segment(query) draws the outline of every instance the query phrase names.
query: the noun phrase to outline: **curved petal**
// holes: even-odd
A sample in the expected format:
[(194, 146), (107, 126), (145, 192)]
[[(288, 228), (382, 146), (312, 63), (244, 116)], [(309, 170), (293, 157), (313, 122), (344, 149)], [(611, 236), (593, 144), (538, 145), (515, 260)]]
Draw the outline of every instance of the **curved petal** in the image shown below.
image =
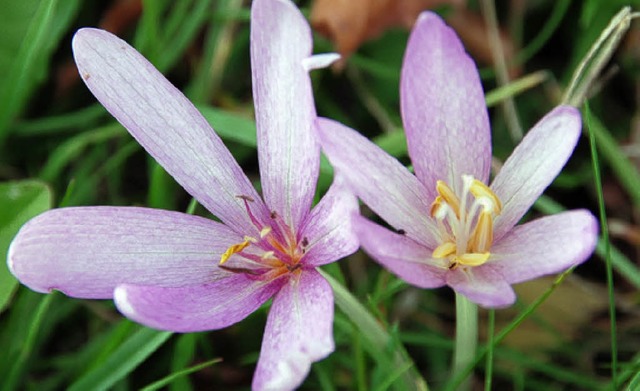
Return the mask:
[(318, 133), (323, 150), (339, 175), (343, 176), (351, 190), (375, 212), (397, 230), (404, 230), (408, 236), (430, 247), (436, 248), (437, 231), (429, 216), (430, 204), (425, 189), (415, 176), (410, 173), (402, 164), (366, 138), (355, 131), (335, 121), (319, 117), (318, 124)]
[(222, 224), (203, 218), (180, 213), (153, 209), (129, 207), (77, 207), (51, 210), (33, 219), (23, 226), (11, 244), (8, 255), (9, 268), (20, 281), (31, 289), (41, 292), (59, 290), (70, 296), (84, 298), (112, 298), (114, 287), (123, 283), (157, 285), (162, 286), (179, 286), (202, 283), (218, 278), (219, 270), (216, 266), (221, 254), (232, 244), (242, 240), (240, 236)]
[(254, 0), (252, 6), (251, 47), (252, 78), (254, 95), (261, 182), (265, 201), (270, 208), (282, 216), (290, 227), (298, 226), (309, 210), (313, 200), (319, 169), (319, 148), (313, 127), (316, 116), (311, 83), (305, 64), (312, 52), (312, 35), (308, 23), (291, 1)]
[(301, 231), (303, 236), (309, 242), (304, 260), (306, 265), (318, 266), (333, 262), (354, 253), (360, 246), (356, 235), (352, 228), (351, 221), (353, 216), (358, 214), (358, 203), (356, 198), (347, 188), (346, 184), (340, 176), (336, 176), (332, 185), (325, 195), (309, 214)]
[(482, 87), (476, 65), (466, 52), (455, 32), (443, 22), (441, 18), (432, 12), (424, 12), (419, 17), (410, 36), (401, 73), (401, 111), (406, 132), (409, 152), (416, 174), (426, 188), (431, 200), (436, 196), (435, 188), (437, 180), (443, 180), (453, 186), (456, 193), (460, 194), (462, 184), (461, 175), (469, 174), (486, 183), (489, 178), (491, 155), (490, 126)]
[(565, 106), (560, 106), (551, 111), (530, 130), (505, 163), (492, 183), (491, 188), (502, 202), (503, 206), (503, 213), (495, 219), (494, 234), (496, 241), (515, 225), (558, 174), (572, 153), (579, 138), (581, 127), (581, 119), (579, 111), (575, 107)]
[(269, 281), (250, 279), (246, 275), (228, 273), (226, 277), (204, 284), (169, 288), (165, 287), (123, 284), (116, 287), (114, 294), (114, 301), (119, 311), (132, 320), (152, 328), (177, 332), (194, 332), (224, 328), (240, 321), (256, 310), (279, 290), (284, 279)]
[(333, 292), (328, 282), (316, 270), (305, 270), (292, 276), (275, 297), (269, 313), (259, 358), (252, 385), (253, 390), (292, 390), (299, 386), (306, 377), (312, 363), (324, 358), (334, 350), (333, 331), (333, 317), (334, 313)]
[(445, 276), (447, 269), (445, 265), (438, 265), (439, 261), (430, 257), (433, 251), (403, 235), (395, 233), (372, 222), (363, 217), (358, 216), (353, 219), (354, 229), (358, 235), (362, 247), (366, 253), (383, 266), (400, 278), (411, 284), (421, 288), (436, 288), (445, 285)]
[(509, 283), (514, 284), (549, 274), (558, 273), (585, 261), (593, 252), (597, 243), (598, 231), (598, 223), (595, 217), (589, 212), (585, 210), (575, 210), (541, 218), (514, 228), (491, 248), (492, 256), (490, 262), (484, 265), (490, 266), (500, 273)]
[[(248, 196), (262, 203), (257, 193), (228, 150), (203, 117), (186, 97), (177, 89), (139, 53), (125, 42), (108, 32), (96, 29), (84, 28), (77, 32), (73, 40), (74, 57), (83, 80), (94, 95), (105, 107), (160, 164), (192, 195), (216, 216), (236, 231), (246, 233), (255, 228), (246, 212), (244, 202), (236, 196)], [(267, 208), (261, 208), (264, 215)]]
[(509, 306), (514, 303), (516, 298), (515, 293), (509, 283), (503, 278), (501, 274), (490, 268), (477, 267), (467, 269), (460, 267), (447, 273), (446, 277), (447, 283), (450, 286), (457, 292), (462, 294), (472, 301), (486, 308), (501, 308)]

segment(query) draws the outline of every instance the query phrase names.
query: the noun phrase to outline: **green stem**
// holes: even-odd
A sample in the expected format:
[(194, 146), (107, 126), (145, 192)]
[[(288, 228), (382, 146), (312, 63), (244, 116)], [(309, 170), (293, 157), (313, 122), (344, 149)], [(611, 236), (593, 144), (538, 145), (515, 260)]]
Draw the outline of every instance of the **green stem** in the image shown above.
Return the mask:
[[(465, 376), (465, 370), (475, 359), (478, 336), (478, 310), (477, 305), (468, 300), (466, 297), (456, 292), (456, 332), (452, 371), (453, 376)], [(470, 390), (470, 378), (464, 381), (460, 386), (459, 390)]]
[(495, 329), (495, 310), (491, 308), (488, 312), (487, 342), (487, 353), (485, 369), (485, 391), (490, 391), (492, 387), (493, 356), (493, 352), (494, 346), (493, 342)]

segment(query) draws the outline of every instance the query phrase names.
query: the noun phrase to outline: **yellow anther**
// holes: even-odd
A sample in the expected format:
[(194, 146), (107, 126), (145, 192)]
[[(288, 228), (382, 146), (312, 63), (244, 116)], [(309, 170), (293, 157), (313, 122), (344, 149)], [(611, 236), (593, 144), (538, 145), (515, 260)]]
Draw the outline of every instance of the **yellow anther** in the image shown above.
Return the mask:
[(493, 207), (493, 213), (496, 215), (500, 215), (502, 207), (501, 202), (495, 193), (485, 184), (474, 178), (469, 190), (473, 195), (476, 199), (481, 198), (485, 198), (491, 200)]
[(443, 200), (441, 196), (437, 196), (436, 198), (431, 205), (430, 210), (430, 215), (435, 218), (442, 207), (443, 205)]
[(488, 251), (491, 247), (493, 240), (493, 219), (491, 213), (487, 211), (480, 212), (480, 214), (474, 230), (468, 244), (468, 250), (472, 252), (480, 252), (482, 253)]
[(484, 253), (467, 253), (460, 256), (455, 257), (454, 262), (467, 266), (479, 266), (483, 264), (488, 260), (490, 256), (489, 251)]
[(245, 238), (245, 240), (241, 243), (230, 246), (222, 255), (220, 259), (220, 265), (224, 264), (232, 255), (240, 252), (250, 245), (251, 241), (249, 239)]
[(272, 228), (268, 226), (267, 226), (263, 228), (262, 228), (260, 232), (260, 238), (264, 238), (267, 235), (272, 231)]
[(437, 247), (433, 252), (432, 254), (433, 258), (440, 259), (448, 257), (448, 256), (456, 253), (457, 249), (455, 243), (451, 242), (445, 242)]
[(440, 197), (451, 207), (455, 214), (459, 218), (460, 216), (460, 202), (458, 198), (450, 187), (442, 180), (438, 180), (436, 184), (436, 189)]

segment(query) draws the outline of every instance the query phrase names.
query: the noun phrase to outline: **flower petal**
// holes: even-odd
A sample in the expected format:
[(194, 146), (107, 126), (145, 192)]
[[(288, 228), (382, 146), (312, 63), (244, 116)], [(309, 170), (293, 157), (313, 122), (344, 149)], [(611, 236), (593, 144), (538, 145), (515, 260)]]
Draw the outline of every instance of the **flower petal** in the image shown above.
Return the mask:
[(307, 21), (291, 1), (255, 0), (252, 5), (251, 47), (252, 78), (254, 95), (261, 182), (265, 201), (270, 208), (282, 216), (290, 227), (297, 227), (308, 212), (313, 200), (319, 169), (319, 146), (315, 138), (314, 121), (316, 116), (310, 77), (305, 66), (311, 57), (312, 47), (312, 35)]
[(334, 350), (333, 331), (333, 316), (334, 312), (333, 293), (327, 281), (316, 270), (305, 270), (292, 276), (275, 297), (268, 318), (260, 354), (252, 385), (253, 390), (292, 390), (299, 386), (307, 375), (313, 362), (323, 359)]
[(359, 213), (357, 198), (347, 189), (347, 185), (340, 176), (336, 176), (332, 185), (325, 195), (309, 214), (301, 231), (303, 236), (309, 241), (304, 259), (307, 265), (318, 266), (336, 261), (353, 253), (358, 249), (359, 243), (356, 235), (351, 226), (351, 218)]
[(509, 306), (514, 303), (516, 298), (515, 293), (510, 285), (502, 276), (502, 275), (491, 268), (477, 267), (467, 269), (460, 267), (456, 269), (448, 272), (446, 276), (447, 284), (470, 300), (486, 308), (500, 308)]
[(558, 273), (585, 261), (593, 252), (597, 243), (598, 229), (598, 222), (592, 214), (585, 210), (577, 210), (544, 217), (514, 228), (491, 248), (492, 258), (485, 266), (490, 266), (502, 275), (511, 284), (517, 283), (536, 278), (544, 275)]
[(441, 18), (432, 12), (424, 12), (419, 17), (412, 31), (405, 54), (401, 77), (401, 109), (409, 150), (416, 174), (428, 191), (430, 201), (436, 197), (435, 187), (437, 180), (445, 180), (459, 194), (462, 187), (461, 175), (469, 174), (485, 183), (488, 181), (491, 161), (491, 149), (490, 126), (482, 87), (476, 65), (466, 52), (455, 32), (443, 22)]
[(194, 332), (224, 328), (243, 319), (256, 310), (279, 290), (283, 283), (283, 279), (268, 281), (252, 279), (243, 274), (229, 274), (223, 278), (203, 284), (170, 288), (158, 286), (150, 286), (123, 284), (116, 287), (114, 294), (115, 304), (124, 315), (137, 322), (153, 328), (177, 332)]
[(124, 283), (175, 286), (202, 283), (216, 279), (219, 270), (216, 266), (220, 256), (230, 245), (239, 241), (241, 237), (223, 225), (208, 219), (175, 212), (133, 207), (78, 207), (51, 210), (33, 219), (23, 226), (13, 241), (8, 254), (9, 269), (22, 283), (39, 292), (59, 290), (70, 296), (84, 298), (111, 298), (116, 285)]
[(81, 76), (94, 95), (105, 107), (132, 135), (186, 190), (215, 215), (239, 233), (254, 228), (246, 212), (243, 201), (236, 196), (248, 196), (262, 203), (255, 190), (228, 150), (203, 117), (186, 97), (177, 89), (140, 54), (125, 42), (108, 32), (96, 29), (84, 28), (77, 32), (73, 40), (74, 57)]
[(430, 201), (426, 197), (427, 192), (420, 182), (398, 161), (367, 139), (355, 131), (337, 122), (323, 118), (318, 119), (318, 132), (324, 153), (340, 175), (344, 176), (351, 190), (382, 218), (397, 230), (404, 230), (408, 236), (425, 245), (435, 248), (437, 235), (436, 228), (429, 217)]
[(558, 174), (572, 153), (579, 138), (581, 127), (581, 119), (579, 111), (575, 107), (565, 106), (560, 106), (551, 111), (530, 130), (505, 163), (492, 183), (491, 188), (502, 202), (504, 212), (496, 218), (494, 226), (495, 242), (515, 225)]
[(353, 225), (364, 251), (379, 263), (400, 278), (413, 285), (423, 288), (436, 288), (445, 285), (444, 277), (447, 271), (446, 265), (437, 266), (440, 262), (432, 258), (432, 251), (404, 235), (395, 233), (372, 222), (361, 216), (356, 216), (353, 220)]

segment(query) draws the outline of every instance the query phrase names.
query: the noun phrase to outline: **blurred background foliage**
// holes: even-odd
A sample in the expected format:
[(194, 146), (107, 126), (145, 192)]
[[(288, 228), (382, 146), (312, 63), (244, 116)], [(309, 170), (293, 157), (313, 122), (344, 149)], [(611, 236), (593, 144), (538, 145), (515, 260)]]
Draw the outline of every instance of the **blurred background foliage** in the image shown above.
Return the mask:
[[(69, 0), (0, 0), (0, 250), (5, 253), (13, 236), (25, 221), (48, 208), (75, 205), (137, 205), (185, 211), (191, 199), (97, 102), (81, 82), (73, 62), (70, 44), (73, 33), (82, 26), (100, 26), (131, 42), (199, 107), (253, 180), (258, 179), (249, 64), (249, 1), (236, 0), (115, 0), (100, 2)], [(491, 17), (491, 1), (434, 0), (372, 1), (316, 1), (297, 2), (316, 28), (316, 51), (341, 51), (344, 59), (334, 68), (312, 73), (318, 112), (360, 130), (400, 160), (408, 163), (399, 110), (399, 73), (409, 28), (420, 9), (435, 8), (455, 27), (479, 65), (490, 109), (496, 167), (511, 153), (521, 134), (561, 100), (571, 77), (613, 16), (626, 4), (640, 10), (640, 1), (510, 0), (496, 3), (495, 22)], [(228, 329), (205, 333), (174, 335), (147, 329), (121, 318), (112, 303), (69, 299), (60, 294), (41, 295), (19, 286), (2, 262), (0, 266), (0, 385), (3, 390), (112, 389), (248, 389), (260, 346), (266, 308)], [(337, 311), (334, 330), (337, 349), (329, 358), (314, 365), (302, 389), (412, 389), (404, 375), (420, 373), (434, 390), (453, 387), (449, 373), (455, 312), (450, 289), (426, 291), (410, 287), (359, 253), (323, 270), (348, 288), (369, 318), (371, 330), (382, 333), (384, 344), (373, 346), (364, 326), (348, 311)], [(550, 277), (517, 286), (519, 301), (514, 307), (496, 312), (496, 330), (512, 330), (494, 350), (494, 389), (535, 390), (612, 390), (609, 308), (602, 241), (595, 256), (556, 287)], [(587, 117), (599, 148), (602, 186), (611, 237), (611, 258), (614, 268), (620, 384), (637, 381), (640, 368), (639, 266), (640, 142), (640, 23), (634, 22), (587, 92), (590, 108)], [(564, 209), (588, 208), (597, 213), (597, 194), (587, 136), (582, 138), (571, 161), (527, 218)], [(319, 195), (331, 181), (331, 169), (325, 160), (319, 182)], [(474, 370), (477, 389), (482, 387), (483, 365)], [(549, 292), (547, 299), (530, 312), (527, 306)], [(379, 352), (403, 355), (400, 365)], [(207, 215), (203, 207), (196, 207), (196, 214)]]

